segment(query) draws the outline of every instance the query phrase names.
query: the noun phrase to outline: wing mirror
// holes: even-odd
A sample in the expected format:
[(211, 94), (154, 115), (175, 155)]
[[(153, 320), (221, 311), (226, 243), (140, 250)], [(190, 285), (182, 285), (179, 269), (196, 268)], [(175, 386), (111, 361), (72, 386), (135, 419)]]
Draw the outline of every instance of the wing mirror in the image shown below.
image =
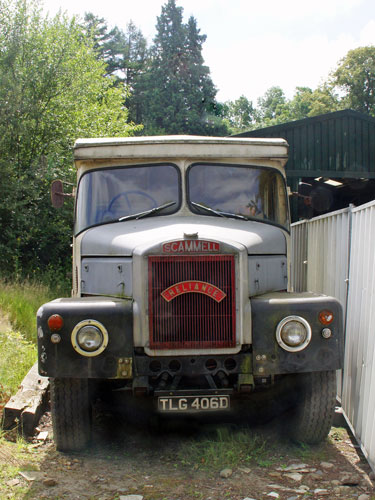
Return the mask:
[(64, 193), (63, 182), (60, 180), (56, 180), (51, 183), (51, 202), (53, 207), (56, 208), (60, 208), (63, 206), (65, 197), (74, 197), (74, 193)]

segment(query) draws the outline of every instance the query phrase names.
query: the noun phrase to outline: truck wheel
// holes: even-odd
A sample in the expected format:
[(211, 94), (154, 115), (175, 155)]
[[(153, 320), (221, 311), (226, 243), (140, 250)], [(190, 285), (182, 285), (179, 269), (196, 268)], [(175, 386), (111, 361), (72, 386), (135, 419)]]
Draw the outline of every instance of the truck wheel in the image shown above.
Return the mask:
[(310, 444), (316, 444), (322, 441), (327, 437), (333, 422), (336, 399), (336, 371), (325, 371), (323, 372), (315, 372), (300, 374), (297, 377), (297, 397), (296, 406), (293, 410), (292, 417), (290, 423), (290, 435), (293, 441), (304, 442)]
[(77, 451), (81, 450), (87, 446), (91, 436), (91, 403), (89, 395), (88, 379), (82, 379), (56, 378), (51, 380), (51, 408), (54, 438), (57, 450), (62, 451)]

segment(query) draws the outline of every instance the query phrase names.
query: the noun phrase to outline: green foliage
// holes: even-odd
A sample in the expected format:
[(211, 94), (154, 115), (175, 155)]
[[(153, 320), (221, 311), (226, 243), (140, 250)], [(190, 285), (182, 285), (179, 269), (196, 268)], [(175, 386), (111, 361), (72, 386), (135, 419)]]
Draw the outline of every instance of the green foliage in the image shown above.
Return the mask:
[(286, 105), (286, 98), (284, 92), (279, 86), (275, 86), (268, 89), (264, 95), (264, 96), (258, 99), (258, 110), (260, 121), (265, 121), (274, 119), (283, 113)]
[(49, 196), (50, 180), (59, 177), (67, 181), (74, 181), (71, 150), (75, 139), (79, 137), (131, 135), (140, 129), (128, 123), (128, 113), (123, 104), (127, 94), (121, 89), (116, 87), (112, 78), (105, 78), (105, 63), (97, 59), (92, 41), (85, 38), (81, 27), (73, 20), (59, 14), (52, 19), (43, 17), (36, 2), (23, 0), (0, 0), (0, 131), (0, 170), (3, 181), (0, 186), (0, 271), (10, 274), (43, 270), (48, 264), (67, 271), (70, 267), (70, 250), (69, 245), (72, 217), (72, 204), (57, 214), (50, 205)]
[(178, 457), (182, 464), (191, 466), (195, 468), (215, 469), (218, 470), (225, 467), (235, 467), (248, 464), (256, 464), (262, 466), (268, 466), (273, 462), (274, 458), (271, 444), (264, 438), (251, 432), (249, 429), (245, 430), (235, 430), (225, 427), (219, 427), (216, 431), (216, 436), (204, 436), (195, 441), (182, 444), (178, 453)]
[(222, 109), (222, 116), (226, 118), (233, 133), (249, 130), (252, 126), (255, 121), (256, 116), (254, 107), (252, 102), (247, 99), (244, 94), (234, 101), (227, 101), (224, 105), (224, 109)]
[(339, 110), (345, 107), (344, 101), (339, 99), (333, 87), (326, 83), (313, 90), (308, 87), (296, 87), (295, 93), (292, 99), (288, 100), (280, 87), (272, 87), (266, 91), (263, 97), (258, 99), (258, 107), (254, 108), (251, 102), (244, 95), (235, 101), (227, 101), (222, 107), (222, 117), (227, 120), (233, 134), (256, 128), (262, 128), (287, 122), (306, 118), (321, 114)]
[(332, 85), (344, 93), (343, 100), (346, 106), (357, 111), (373, 115), (375, 115), (375, 46), (368, 46), (366, 47), (360, 47), (349, 51), (345, 57), (340, 61), (338, 67), (332, 76)]
[[(38, 281), (16, 281), (8, 282), (0, 279), (0, 311), (6, 313), (14, 329), (20, 332), (28, 342), (36, 342), (36, 313), (38, 309), (42, 304), (60, 296), (68, 295), (68, 288), (66, 283), (62, 282), (65, 287), (55, 286), (51, 287)], [(49, 279), (47, 275), (46, 281)]]
[[(51, 288), (44, 284), (37, 282), (14, 282), (8, 283), (0, 279), (0, 313), (8, 318), (12, 326), (12, 330), (8, 331), (5, 327), (0, 328), (0, 409), (17, 389), (22, 380), (36, 360), (36, 313), (39, 307), (44, 303), (66, 293), (66, 289), (56, 288)], [(48, 274), (45, 281), (49, 280)]]
[(324, 84), (313, 91), (313, 90), (307, 87), (296, 87), (296, 91), (292, 100), (288, 102), (289, 114), (289, 120), (296, 120), (314, 116), (317, 115), (335, 111), (341, 108), (337, 96), (329, 85)]
[(14, 331), (4, 332), (0, 332), (0, 350), (1, 354), (0, 361), (0, 378), (1, 382), (0, 391), (0, 405), (3, 398), (8, 397), (16, 392), (18, 387), (31, 367), (35, 362), (37, 358), (36, 347), (32, 342), (25, 340), (22, 334)]
[[(106, 74), (114, 77), (116, 85), (121, 84), (131, 91), (133, 90), (133, 82), (138, 73), (144, 69), (149, 55), (149, 51), (147, 47), (147, 42), (141, 31), (136, 27), (132, 21), (128, 23), (125, 32), (116, 26), (109, 31), (108, 27), (105, 20), (96, 16), (92, 13), (86, 13), (84, 17), (84, 22), (82, 28), (88, 38), (92, 40), (99, 60), (104, 61), (106, 65)], [(131, 96), (127, 97), (130, 103)]]

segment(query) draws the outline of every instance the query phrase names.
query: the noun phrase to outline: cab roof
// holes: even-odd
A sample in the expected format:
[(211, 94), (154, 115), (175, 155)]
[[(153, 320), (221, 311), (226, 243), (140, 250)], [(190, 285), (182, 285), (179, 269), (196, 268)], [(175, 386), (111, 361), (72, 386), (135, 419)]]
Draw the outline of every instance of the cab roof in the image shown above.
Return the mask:
[(78, 139), (74, 146), (74, 160), (95, 160), (129, 158), (161, 158), (165, 159), (172, 158), (198, 158), (202, 159), (219, 158), (273, 158), (281, 160), (284, 165), (288, 156), (288, 144), (284, 139), (270, 138), (264, 139), (254, 138), (220, 137), (178, 135), (174, 136), (156, 136), (101, 138)]

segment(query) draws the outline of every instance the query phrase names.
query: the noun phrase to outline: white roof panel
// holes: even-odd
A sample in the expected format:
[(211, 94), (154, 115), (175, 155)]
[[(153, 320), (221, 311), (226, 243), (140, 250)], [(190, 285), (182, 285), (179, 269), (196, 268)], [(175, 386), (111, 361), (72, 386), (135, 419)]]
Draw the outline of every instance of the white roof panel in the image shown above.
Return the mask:
[(74, 146), (74, 160), (85, 160), (125, 158), (179, 158), (183, 157), (204, 159), (211, 158), (277, 158), (286, 160), (288, 152), (288, 144), (284, 139), (266, 138), (268, 139), (251, 138), (217, 137), (176, 135), (178, 136), (159, 136), (104, 138), (78, 139)]

